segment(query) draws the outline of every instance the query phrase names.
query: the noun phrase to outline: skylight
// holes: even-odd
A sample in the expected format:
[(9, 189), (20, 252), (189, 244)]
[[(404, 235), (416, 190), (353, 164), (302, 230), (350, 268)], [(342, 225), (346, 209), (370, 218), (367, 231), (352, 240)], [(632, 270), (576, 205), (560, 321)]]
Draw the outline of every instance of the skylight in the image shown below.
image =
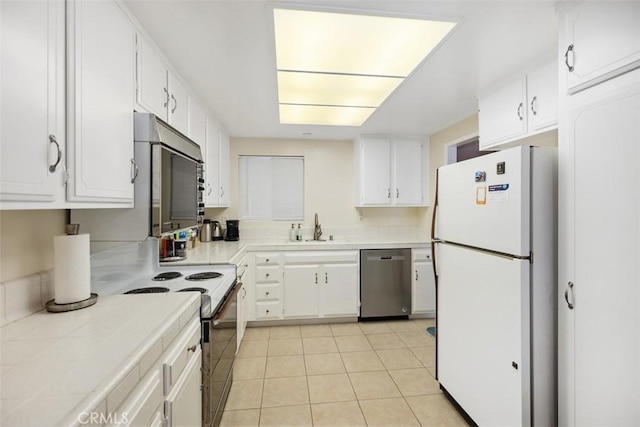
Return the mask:
[(446, 36), (456, 24), (452, 22), (436, 21), (419, 19), (286, 9), (274, 9), (274, 17), (280, 122), (288, 124), (308, 124), (350, 126), (360, 126)]

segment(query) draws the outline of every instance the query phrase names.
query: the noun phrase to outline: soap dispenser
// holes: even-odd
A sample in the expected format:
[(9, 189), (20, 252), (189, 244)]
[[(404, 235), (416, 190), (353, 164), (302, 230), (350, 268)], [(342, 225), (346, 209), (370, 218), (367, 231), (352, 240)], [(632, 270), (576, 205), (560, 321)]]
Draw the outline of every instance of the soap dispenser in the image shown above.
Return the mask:
[(291, 225), (290, 236), (290, 241), (296, 241), (297, 239), (297, 233), (294, 227), (294, 226), (293, 222)]

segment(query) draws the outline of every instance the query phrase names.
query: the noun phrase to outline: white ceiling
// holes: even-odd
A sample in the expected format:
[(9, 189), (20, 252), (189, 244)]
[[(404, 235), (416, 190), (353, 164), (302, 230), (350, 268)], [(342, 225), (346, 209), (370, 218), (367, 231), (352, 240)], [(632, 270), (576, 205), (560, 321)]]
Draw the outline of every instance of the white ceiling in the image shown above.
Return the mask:
[(297, 5), (306, 8), (350, 9), (381, 14), (452, 18), (460, 23), (447, 40), (427, 58), (361, 127), (347, 127), (284, 125), (279, 124), (272, 9), (279, 3), (268, 0), (124, 0), (126, 4), (182, 76), (232, 137), (299, 138), (306, 132), (312, 132), (312, 139), (351, 139), (360, 134), (429, 135), (477, 111), (477, 96), (504, 80), (557, 56), (557, 19), (554, 1), (454, 1), (344, 0), (340, 1), (296, 0), (287, 2), (286, 6)]

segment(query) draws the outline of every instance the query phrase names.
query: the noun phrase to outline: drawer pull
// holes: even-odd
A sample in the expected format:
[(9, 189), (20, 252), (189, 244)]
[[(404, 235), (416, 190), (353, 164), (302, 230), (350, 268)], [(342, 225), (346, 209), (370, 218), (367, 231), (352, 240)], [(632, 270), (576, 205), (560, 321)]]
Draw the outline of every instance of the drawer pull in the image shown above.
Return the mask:
[(269, 296), (269, 292), (267, 292), (269, 291), (265, 292), (265, 296)]
[(267, 258), (266, 261), (266, 263), (269, 263), (269, 258)]
[(192, 345), (193, 346), (187, 348), (187, 351), (190, 352), (195, 352), (197, 347), (197, 344), (196, 344)]
[(265, 276), (267, 279), (269, 277), (269, 273), (266, 273)]
[(265, 311), (267, 315), (268, 313), (269, 315), (270, 310), (268, 309)]

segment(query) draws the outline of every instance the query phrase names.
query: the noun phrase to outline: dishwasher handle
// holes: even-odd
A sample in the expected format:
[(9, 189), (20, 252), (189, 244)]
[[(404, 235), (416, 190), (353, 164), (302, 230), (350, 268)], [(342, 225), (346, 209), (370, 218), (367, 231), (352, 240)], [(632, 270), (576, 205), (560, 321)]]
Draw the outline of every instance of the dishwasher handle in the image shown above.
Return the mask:
[(379, 256), (367, 256), (367, 261), (403, 261), (405, 260), (405, 256), (401, 255), (395, 255), (391, 256), (391, 255), (386, 256), (382, 256), (378, 255)]

